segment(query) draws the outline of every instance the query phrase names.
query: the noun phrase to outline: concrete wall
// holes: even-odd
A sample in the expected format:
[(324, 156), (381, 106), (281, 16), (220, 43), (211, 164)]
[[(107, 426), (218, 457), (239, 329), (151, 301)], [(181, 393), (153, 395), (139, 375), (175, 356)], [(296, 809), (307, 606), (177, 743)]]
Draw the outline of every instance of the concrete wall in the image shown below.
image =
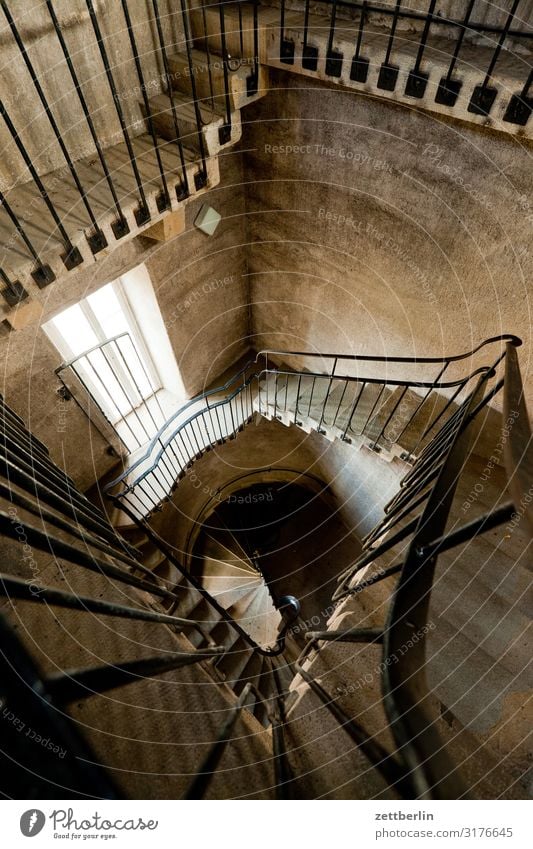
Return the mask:
[(48, 445), (56, 462), (65, 467), (82, 489), (89, 486), (117, 461), (105, 452), (108, 444), (72, 402), (62, 403), (55, 392), (59, 384), (53, 373), (62, 360), (40, 327), (41, 323), (141, 262), (146, 262), (187, 392), (193, 396), (247, 350), (247, 327), (248, 315), (245, 272), (243, 199), (240, 154), (231, 151), (222, 158), (222, 184), (202, 198), (222, 212), (223, 219), (213, 237), (207, 237), (193, 226), (201, 201), (186, 206), (186, 232), (167, 243), (156, 243), (140, 236), (119, 247), (92, 267), (73, 272), (66, 283), (54, 283), (39, 294), (43, 312), (41, 319), (22, 330), (0, 336), (1, 379), (0, 390), (14, 410), (26, 420), (30, 429)]
[(254, 340), (256, 347), (310, 348), (321, 351), (428, 356), (463, 352), (486, 337), (510, 331), (522, 336), (526, 345), (520, 352), (522, 369), (528, 376), (528, 396), (533, 397), (530, 344), (532, 259), (529, 250), (533, 224), (533, 174), (530, 167), (530, 150), (522, 140), (484, 131), (405, 106), (397, 105), (284, 73), (272, 72), (270, 96), (245, 114), (246, 172), (251, 175), (247, 190), (249, 258)]

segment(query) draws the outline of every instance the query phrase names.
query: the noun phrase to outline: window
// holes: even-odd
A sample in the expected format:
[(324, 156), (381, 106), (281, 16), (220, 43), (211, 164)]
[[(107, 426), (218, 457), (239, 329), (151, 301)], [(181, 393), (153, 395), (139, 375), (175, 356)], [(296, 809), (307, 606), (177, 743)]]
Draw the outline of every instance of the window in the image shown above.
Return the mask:
[(60, 353), (78, 385), (96, 404), (114, 428), (130, 452), (147, 443), (186, 396), (151, 282), (146, 267), (140, 267), (99, 289), (80, 302), (64, 310), (44, 325), (43, 329)]

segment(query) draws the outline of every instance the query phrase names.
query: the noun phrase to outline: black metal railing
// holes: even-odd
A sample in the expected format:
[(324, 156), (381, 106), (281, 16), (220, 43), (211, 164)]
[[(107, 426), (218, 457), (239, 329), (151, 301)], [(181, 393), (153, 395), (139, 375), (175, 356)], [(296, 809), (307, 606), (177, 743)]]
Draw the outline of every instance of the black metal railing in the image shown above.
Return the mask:
[[(197, 81), (198, 75), (188, 1), (182, 0), (172, 15), (172, 26), (177, 35), (169, 39), (166, 13), (163, 17), (157, 0), (152, 0), (138, 20), (132, 15), (131, 0), (119, 0), (124, 25), (109, 33), (106, 18), (92, 0), (85, 0), (84, 35), (86, 50), (75, 52), (63, 19), (64, 13), (53, 0), (45, 0), (48, 25), (42, 44), (53, 59), (55, 76), (62, 75), (63, 88), (73, 100), (72, 108), (83, 116), (76, 126), (79, 143), (72, 140), (72, 128), (65, 125), (64, 98), (52, 100), (32, 50), (28, 49), (23, 16), (9, 0), (1, 0), (4, 40), (9, 36), (10, 63), (30, 77), (29, 101), (35, 100), (36, 115), (43, 134), (38, 147), (46, 150), (58, 170), (52, 172), (35, 162), (31, 151), (35, 120), (23, 121), (10, 92), (0, 93), (0, 118), (12, 143), (14, 178), (0, 193), (0, 207), (11, 229), (0, 258), (0, 293), (11, 306), (27, 298), (26, 280), (18, 275), (31, 275), (41, 289), (55, 280), (58, 272), (78, 267), (87, 255), (97, 255), (113, 241), (124, 238), (135, 224), (138, 228), (208, 184), (208, 158)], [(228, 142), (231, 136), (230, 55), (223, 57), (224, 79), (215, 89), (210, 59), (208, 68), (209, 92), (206, 98), (213, 104), (222, 98), (226, 106), (226, 119), (222, 134)], [(162, 137), (157, 130), (162, 107), (153, 107), (152, 96), (167, 91), (168, 111), (173, 123), (173, 135)], [(182, 57), (187, 73), (176, 75), (172, 69), (172, 59)], [(185, 122), (179, 110), (179, 102), (193, 108), (192, 131), (190, 109)], [(87, 168), (87, 146), (93, 146), (97, 161)], [(178, 78), (188, 80), (187, 90), (180, 95)], [(99, 67), (86, 59), (92, 50), (99, 59)], [(257, 65), (251, 70), (252, 88), (257, 77)], [(117, 134), (123, 149), (115, 155)], [(28, 186), (33, 198), (28, 210)], [(61, 247), (56, 259), (55, 246), (59, 243)], [(221, 6), (222, 25), (225, 12)]]
[[(473, 66), (472, 51), (463, 59), (467, 68), (480, 76), (479, 83), (472, 88), (467, 108), (473, 114), (485, 116), (490, 114), (498, 92), (498, 86), (503, 86), (506, 103), (503, 121), (522, 126), (527, 123), (533, 109), (532, 74), (529, 61), (520, 54), (524, 48), (530, 51), (533, 37), (532, 21), (523, 21), (519, 0), (512, 0), (508, 7), (497, 8), (483, 0), (467, 0), (462, 18), (451, 18), (437, 8), (436, 0), (428, 0), (425, 10), (414, 10), (402, 6), (402, 0), (387, 3), (357, 2), (350, 0), (327, 0), (313, 6), (306, 0), (297, 23), (294, 17), (300, 6), (281, 0), (279, 24), (279, 58), (282, 63), (293, 66), (299, 58), (305, 70), (318, 71), (321, 50), (313, 41), (319, 33), (327, 33), (324, 54), (326, 76), (340, 78), (343, 72), (344, 62), (350, 80), (366, 84), (371, 68), (378, 67), (377, 88), (390, 92), (398, 89), (400, 69), (398, 54), (408, 45), (410, 56), (415, 55), (415, 60), (402, 57), (404, 66), (411, 62), (406, 74), (404, 95), (421, 100), (426, 94), (430, 73), (422, 68), (428, 48), (435, 47), (431, 59), (442, 66), (434, 97), (436, 103), (452, 107), (456, 104), (464, 84), (464, 73), (459, 69), (466, 45), (483, 36), (483, 43), (479, 52), (479, 65)], [(337, 36), (346, 41), (349, 28), (356, 29), (353, 54), (346, 55), (334, 48)], [(522, 49), (515, 52), (515, 70), (510, 74), (502, 65), (502, 55), (512, 53), (517, 45)], [(286, 22), (290, 12), (293, 27), (301, 33), (301, 45), (297, 43)], [(386, 42), (381, 56), (376, 55), (376, 35)], [(372, 58), (367, 51), (371, 44)]]
[[(405, 460), (416, 461), (425, 469), (427, 445), (431, 444), (434, 452), (458, 419), (458, 412), (478, 376), (492, 371), (504, 355), (500, 353), (496, 361), (473, 368), (453, 380), (444, 379), (452, 369), (459, 370), (487, 348), (508, 341), (520, 342), (514, 336), (501, 336), (487, 340), (470, 352), (461, 355), (437, 358), (375, 357), (368, 355), (341, 355), (283, 351), (262, 351), (223, 386), (197, 396), (174, 414), (160, 429), (141, 456), (105, 487), (119, 507), (126, 507), (137, 518), (148, 517), (170, 496), (193, 462), (213, 447), (235, 437), (258, 414), (336, 436), (344, 441), (368, 445), (376, 451), (397, 451)], [(273, 366), (276, 361), (293, 360), (294, 367)], [(393, 376), (403, 370), (404, 378)]]
[[(124, 26), (117, 32), (106, 32), (106, 20), (91, 0), (85, 0), (89, 46), (95, 48), (101, 67), (95, 78), (84, 53), (74, 52), (54, 0), (45, 0), (50, 27), (46, 45), (55, 58), (55, 74), (63, 72), (83, 119), (77, 131), (94, 148), (98, 169), (87, 167), (73, 143), (58, 101), (52, 102), (27, 45), (22, 19), (9, 0), (0, 0), (5, 31), (31, 82), (31, 94), (41, 111), (37, 116), (50, 137), (40, 144), (62, 168), (47, 174), (32, 158), (30, 136), (36, 121), (23, 123), (9, 93), (0, 94), (0, 116), (18, 163), (19, 183), (32, 184), (32, 211), (14, 185), (1, 187), (0, 206), (12, 230), (0, 261), (1, 294), (10, 306), (27, 298), (26, 274), (43, 288), (56, 279), (58, 272), (79, 267), (87, 253), (96, 255), (131, 231), (132, 223), (140, 227), (188, 196), (208, 183), (208, 159), (201, 107), (203, 100), (225, 118), (218, 134), (222, 145), (231, 141), (232, 117), (231, 76), (241, 53), (250, 53), (250, 72), (246, 80), (248, 96), (257, 94), (262, 45), (262, 8), (258, 2), (205, 4), (192, 8), (183, 0), (172, 14), (173, 27), (181, 33), (171, 41), (157, 0), (151, 0), (146, 17), (134, 24), (129, 0), (119, 0)], [(366, 83), (371, 70), (377, 69), (377, 90), (396, 91), (400, 84), (400, 52), (407, 45), (401, 61), (405, 96), (420, 99), (427, 95), (430, 72), (440, 74), (431, 90), (436, 103), (453, 108), (460, 98), (471, 115), (490, 116), (499, 93), (503, 99), (503, 123), (525, 126), (533, 108), (533, 72), (528, 57), (533, 41), (532, 23), (521, 19), (521, 0), (512, 0), (508, 8), (497, 9), (483, 0), (468, 0), (462, 18), (450, 18), (431, 0), (425, 10), (406, 9), (400, 0), (386, 4), (340, 0), (296, 7), (282, 0), (279, 12), (279, 59), (288, 66), (300, 58), (304, 69), (316, 72), (323, 57), (326, 76)], [(93, 104), (95, 79), (101, 86), (98, 97), (109, 111), (105, 124), (116, 127), (124, 149), (119, 167), (111, 153)], [(182, 58), (189, 83), (185, 100), (193, 109), (193, 131), (189, 112), (185, 123), (173, 92), (177, 85), (173, 61), (176, 50)], [(170, 94), (167, 108), (174, 131), (163, 140), (158, 133), (161, 106), (155, 110), (148, 92)], [(354, 43), (350, 56), (340, 50), (338, 38), (352, 31)], [(124, 70), (130, 66), (139, 97), (124, 89)], [(471, 55), (473, 41), (480, 41), (475, 67)], [(66, 189), (65, 203), (57, 199), (57, 185)], [(138, 49), (148, 36), (152, 50)], [(215, 68), (221, 65), (223, 73), (215, 85)], [(317, 32), (324, 35), (324, 46), (315, 44)], [(205, 57), (198, 66), (197, 45)], [(147, 177), (149, 161), (155, 168)]]
[[(410, 786), (408, 793), (417, 798), (459, 798), (467, 794), (460, 769), (450, 756), (437, 731), (438, 718), (435, 711), (435, 700), (427, 684), (426, 628), (433, 580), (439, 555), (509, 522), (513, 516), (524, 516), (532, 533), (530, 509), (533, 474), (533, 443), (516, 352), (519, 339), (506, 342), (505, 356), (491, 370), (479, 375), (475, 387), (406, 477), (398, 495), (389, 505), (384, 518), (367, 538), (365, 549), (356, 564), (339, 577), (339, 588), (332, 598), (337, 603), (395, 575), (400, 577), (390, 597), (390, 606), (384, 627), (307, 633), (308, 642), (296, 668), (327, 708), (336, 714), (343, 727), (362, 748), (366, 741), (364, 733), (344, 714), (341, 706), (306, 672), (306, 663), (324, 646), (333, 643), (369, 642), (383, 645), (382, 678), (383, 701), (396, 745), (394, 767), (403, 766), (403, 771), (394, 783), (389, 777), (388, 783), (397, 787), (405, 779)], [(472, 521), (446, 531), (455, 493), (471, 446), (476, 437), (476, 417), (490, 400), (503, 391), (504, 398), (502, 421), (512, 422), (505, 435), (506, 472), (513, 500), (497, 505)], [(405, 553), (396, 565), (377, 569), (369, 578), (359, 577), (361, 570), (380, 562), (380, 558), (405, 539)], [(497, 370), (501, 363), (504, 369), (503, 377)], [(400, 508), (400, 516), (394, 514), (395, 507)], [(404, 645), (410, 645), (409, 652), (404, 653)]]
[[(461, 766), (454, 762), (437, 731), (438, 717), (426, 677), (426, 638), (430, 596), (438, 555), (507, 522), (514, 515), (526, 516), (532, 537), (531, 513), (533, 469), (533, 438), (524, 401), (524, 393), (516, 352), (520, 340), (513, 336), (506, 344), (505, 351), (491, 367), (479, 373), (475, 384), (450, 421), (447, 438), (438, 448), (445, 454), (423, 510), (408, 526), (410, 538), (405, 558), (397, 567), (380, 571), (379, 581), (399, 573), (384, 626), (308, 632), (306, 646), (292, 667), (338, 724), (339, 732), (348, 736), (397, 797), (423, 799), (468, 797), (461, 773)], [(475, 432), (477, 416), (502, 389), (504, 394), (503, 419), (514, 422), (506, 437), (506, 469), (514, 499), (458, 528), (445, 532), (455, 493)], [(366, 729), (341, 704), (342, 698), (326, 690), (327, 673), (322, 664), (319, 681), (314, 674), (311, 662), (323, 648), (335, 644), (367, 643), (382, 646), (382, 698), (395, 745), (392, 752), (378, 740), (375, 729)], [(271, 717), (278, 798), (292, 798), (298, 795), (298, 778), (291, 769), (286, 746), (285, 729), (288, 722), (285, 699), (287, 694), (281, 685), (277, 668), (273, 667), (277, 698)], [(195, 778), (189, 798), (201, 798), (214, 774), (207, 770)], [(219, 760), (226, 738), (223, 732), (206, 758), (206, 766), (215, 758)], [(355, 591), (360, 592), (375, 582), (371, 580), (360, 584)], [(373, 560), (384, 552), (382, 548), (373, 552)], [(501, 378), (498, 368), (503, 362), (505, 372)], [(243, 691), (242, 704), (250, 694)], [(348, 668), (343, 654), (343, 669)], [(199, 796), (194, 795), (200, 786), (202, 790)]]
[(54, 372), (62, 383), (58, 393), (66, 400), (72, 399), (97, 427), (113, 447), (117, 445), (129, 454), (146, 445), (166, 423), (167, 417), (161, 398), (162, 386), (159, 378), (129, 333), (125, 332), (96, 345), (66, 363), (62, 363)]
[[(410, 539), (404, 561), (387, 574), (400, 574), (384, 627), (308, 633), (309, 642), (294, 668), (391, 789), (399, 796), (421, 798), (457, 797), (461, 778), (436, 732), (431, 697), (425, 678), (425, 638), (418, 639), (407, 654), (400, 648), (426, 621), (437, 554), (508, 521), (513, 513), (530, 517), (533, 446), (515, 349), (520, 341), (514, 337), (501, 337), (506, 349), (488, 366), (472, 371), (474, 386), (464, 383), (465, 395), (414, 463), (399, 496), (417, 489), (430, 470), (421, 468), (426, 462), (433, 471), (422, 511), (407, 523)], [(34, 550), (104, 575), (111, 581), (130, 587), (131, 605), (81, 596), (5, 573), (0, 576), (1, 592), (7, 602), (17, 600), (163, 624), (182, 632), (196, 631), (203, 646), (197, 649), (94, 668), (71, 669), (43, 677), (30, 655), (3, 619), (0, 623), (1, 707), (28, 721), (37, 732), (69, 743), (64, 761), (39, 753), (39, 768), (29, 780), (26, 766), (34, 757), (19, 734), (1, 735), (1, 759), (16, 766), (4, 771), (8, 796), (45, 798), (59, 782), (75, 796), (87, 794), (113, 798), (121, 794), (62, 709), (67, 703), (129, 683), (139, 676), (151, 677), (182, 666), (219, 658), (227, 649), (212, 642), (205, 620), (184, 619), (172, 614), (182, 592), (199, 591), (215, 613), (244, 640), (251, 651), (268, 655), (269, 691), (245, 685), (184, 797), (201, 799), (207, 791), (240, 714), (252, 699), (263, 704), (272, 724), (274, 785), (279, 799), (298, 795), (298, 777), (293, 774), (285, 733), (290, 717), (286, 710), (287, 691), (281, 682), (278, 655), (291, 620), (285, 621), (276, 651), (260, 649), (176, 561), (171, 551), (143, 519), (136, 521), (180, 571), (186, 583), (157, 579), (138, 557), (138, 551), (118, 536), (100, 511), (78, 491), (69, 477), (52, 462), (44, 445), (27, 431), (20, 418), (1, 401), (0, 531), (3, 537), (24, 542)], [(396, 746), (393, 752), (384, 748), (369, 731), (352, 719), (310, 671), (307, 661), (321, 648), (321, 644), (366, 642), (383, 645), (383, 698)], [(481, 410), (502, 390), (504, 394), (504, 416), (512, 411), (514, 424), (508, 433), (506, 459), (513, 500), (466, 525), (445, 531), (455, 492)], [(402, 531), (381, 528), (370, 536), (377, 545), (364, 556), (374, 558)], [(347, 594), (364, 590), (371, 582), (351, 585), (357, 569), (341, 578)], [(165, 613), (135, 598), (137, 590), (162, 600)], [(364, 357), (364, 362), (389, 366), (410, 360)], [(250, 386), (245, 370), (237, 378), (238, 385)], [(202, 399), (214, 407), (216, 390)], [(400, 657), (399, 663), (387, 664), (390, 657)], [(425, 367), (437, 360), (418, 360)], [(449, 364), (461, 362), (461, 357), (448, 359)], [(414, 508), (416, 497), (404, 505)]]
[[(0, 594), (7, 611), (18, 601), (46, 607), (61, 608), (115, 619), (148, 622), (198, 637), (198, 647), (135, 660), (85, 668), (68, 668), (52, 675), (43, 675), (5, 617), (0, 613), (0, 703), (3, 718), (13, 715), (43, 739), (52, 739), (67, 752), (63, 760), (51, 756), (47, 749), (40, 753), (38, 765), (23, 735), (4, 734), (8, 722), (0, 727), (0, 759), (3, 765), (3, 792), (13, 798), (51, 798), (58, 784), (74, 798), (87, 796), (120, 797), (120, 791), (64, 711), (69, 703), (133, 683), (143, 677), (151, 678), (179, 668), (222, 658), (229, 649), (214, 644), (207, 626), (221, 619), (242, 638), (250, 651), (270, 658), (283, 651), (285, 634), (293, 619), (285, 614), (280, 625), (277, 644), (273, 649), (259, 647), (219, 604), (181, 568), (170, 551), (169, 558), (185, 578), (180, 584), (157, 576), (141, 562), (138, 550), (117, 534), (100, 510), (77, 490), (71, 479), (52, 461), (45, 446), (26, 429), (22, 420), (0, 399), (0, 535), (31, 550), (34, 566), (38, 551), (58, 564), (64, 563), (105, 576), (110, 584), (131, 592), (126, 604), (51, 587), (39, 579), (40, 569), (33, 569), (28, 577), (18, 577), (18, 567), (7, 560), (0, 575)], [(188, 593), (195, 591), (201, 596), (211, 612), (207, 620), (184, 619), (173, 612)], [(160, 601), (163, 611), (147, 601), (147, 597)], [(256, 702), (265, 698), (256, 691)]]

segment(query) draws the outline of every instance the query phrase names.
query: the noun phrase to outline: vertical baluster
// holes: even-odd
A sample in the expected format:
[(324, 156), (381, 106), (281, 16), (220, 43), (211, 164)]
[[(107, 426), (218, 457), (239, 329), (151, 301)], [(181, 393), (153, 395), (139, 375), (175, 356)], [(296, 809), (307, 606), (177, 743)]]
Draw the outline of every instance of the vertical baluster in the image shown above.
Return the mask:
[(231, 109), (231, 101), (229, 89), (229, 55), (226, 43), (224, 0), (219, 3), (220, 34), (221, 36), (221, 45), (223, 64), (224, 92), (224, 97), (226, 114), (225, 123), (219, 130), (219, 140), (220, 144), (227, 144), (231, 139), (231, 128), (232, 124)]
[(259, 61), (258, 16), (258, 0), (253, 0), (253, 8), (252, 12), (253, 24), (253, 67), (252, 72), (247, 78), (247, 95), (250, 97), (258, 93), (259, 71)]
[(88, 237), (88, 242), (94, 254), (107, 246), (107, 241), (99, 226), (70, 155), (34, 68), (13, 18), (5, 0), (1, 0), (1, 5), (14, 38), (21, 53), (39, 98), (46, 114), (55, 137), (75, 183), (77, 190), (88, 214), (94, 232)]
[(435, 9), (436, 0), (430, 0), (429, 6), (419, 44), (417, 55), (413, 69), (410, 71), (406, 85), (405, 91), (405, 95), (417, 98), (422, 98), (426, 90), (429, 74), (421, 72), (421, 65)]
[(533, 69), (532, 69), (519, 95), (513, 95), (506, 110), (503, 120), (509, 122), (524, 126), (527, 122), (533, 110), (533, 96), (531, 93), (531, 88), (533, 85)]
[(11, 136), (35, 184), (40, 195), (43, 200), (56, 227), (65, 248), (65, 252), (61, 258), (66, 267), (69, 271), (83, 262), (83, 258), (78, 248), (74, 246), (50, 198), (43, 182), (34, 166), (31, 158), (22, 141), (16, 128), (9, 115), (4, 103), (0, 99), (0, 114), (4, 120)]
[(108, 82), (115, 106), (121, 129), (140, 198), (140, 205), (135, 211), (136, 222), (140, 226), (150, 220), (151, 215), (147, 202), (141, 177), (139, 172), (135, 154), (127, 127), (120, 100), (120, 96), (117, 90), (100, 26), (94, 9), (93, 0), (86, 0), (87, 6)]
[(156, 196), (157, 211), (162, 212), (171, 207), (171, 201), (160, 150), (154, 126), (152, 112), (148, 96), (143, 72), (134, 31), (128, 6), (127, 0), (121, 0), (123, 12), (126, 22), (130, 44), (132, 50), (144, 106), (147, 123), (156, 157), (162, 185), (162, 191)]
[(308, 42), (309, 18), (310, 10), (310, 0), (305, 0), (304, 15), (304, 28), (302, 52), (302, 67), (307, 70), (316, 71), (318, 64), (318, 48), (309, 45)]
[(476, 0), (470, 0), (459, 30), (458, 36), (447, 73), (440, 81), (435, 100), (438, 103), (450, 106), (454, 106), (462, 86), (462, 81), (453, 79), (453, 75), (458, 58), (469, 23)]
[(357, 394), (353, 405), (347, 422), (343, 433), (341, 437), (343, 441), (351, 442), (351, 439), (347, 435), (348, 430), (352, 430), (352, 423), (353, 417), (356, 411), (363, 393), (366, 386), (366, 381), (363, 381), (359, 390)]
[(286, 0), (281, 0), (280, 11), (280, 62), (291, 65), (294, 64), (295, 46), (294, 41), (285, 38), (285, 24)]
[(45, 0), (59, 42), (72, 80), (99, 159), (118, 217), (110, 226), (117, 241), (129, 232), (129, 226), (122, 210), (98, 136), (84, 95), (67, 45), (65, 40), (51, 0)]
[(204, 36), (204, 40), (207, 58), (210, 98), (210, 104), (212, 112), (215, 113), (215, 98), (212, 74), (212, 70), (210, 40), (205, 9), (206, 9), (205, 3), (201, 2), (202, 17), (202, 21)]
[(32, 242), (29, 238), (18, 217), (13, 210), (2, 192), (0, 190), (0, 207), (5, 209), (17, 232), (29, 251), (34, 261), (36, 266), (31, 273), (37, 285), (41, 288), (52, 282), (56, 279), (55, 275), (49, 265), (43, 264)]
[(197, 96), (196, 83), (193, 62), (190, 31), (189, 14), (186, 0), (180, 0), (188, 64), (191, 73), (190, 80), (197, 131), (201, 162), (201, 171), (195, 175), (195, 184), (197, 189), (201, 189), (207, 185), (207, 170), (205, 140), (202, 128), (203, 125), (199, 101)]
[(295, 417), (294, 422), (297, 426), (301, 426), (302, 422), (298, 421), (299, 406), (299, 402), (301, 389), (302, 374), (299, 374), (295, 407)]
[(332, 4), (330, 20), (330, 27), (329, 31), (327, 52), (326, 56), (325, 71), (326, 75), (338, 78), (341, 76), (343, 59), (343, 54), (333, 49), (336, 22), (337, 8), (337, 0), (333, 0)]
[(396, 0), (396, 4), (394, 10), (392, 24), (384, 61), (381, 65), (378, 80), (377, 87), (383, 90), (394, 91), (399, 71), (399, 66), (391, 64), (390, 60), (398, 21), (400, 12), (401, 0)]
[(330, 378), (328, 382), (326, 394), (323, 402), (322, 409), (321, 417), (318, 426), (317, 431), (323, 434), (326, 432), (321, 428), (325, 420), (325, 414), (331, 388), (333, 382), (338, 360), (335, 358)]
[(173, 96), (173, 89), (165, 41), (160, 18), (158, 0), (152, 0), (152, 4), (158, 37), (159, 51), (161, 56), (166, 84), (171, 106), (171, 111), (182, 171), (182, 175), (181, 184), (176, 186), (176, 195), (178, 200), (181, 201), (188, 197), (190, 193), (182, 137), (178, 122), (176, 108)]
[(361, 56), (362, 39), (368, 11), (367, 9), (368, 3), (364, 0), (361, 11), (356, 46), (355, 53), (352, 60), (350, 75), (351, 81), (366, 82), (369, 68), (369, 60)]
[(490, 112), (498, 91), (497, 89), (490, 85), (494, 69), (506, 39), (517, 9), (520, 0), (514, 0), (501, 33), (496, 47), (494, 51), (483, 82), (474, 89), (468, 108), (468, 112), (479, 115), (487, 116)]
[(27, 292), (18, 280), (11, 281), (1, 266), (0, 268), (0, 279), (4, 285), (0, 292), (9, 306), (15, 306), (23, 301), (28, 296)]

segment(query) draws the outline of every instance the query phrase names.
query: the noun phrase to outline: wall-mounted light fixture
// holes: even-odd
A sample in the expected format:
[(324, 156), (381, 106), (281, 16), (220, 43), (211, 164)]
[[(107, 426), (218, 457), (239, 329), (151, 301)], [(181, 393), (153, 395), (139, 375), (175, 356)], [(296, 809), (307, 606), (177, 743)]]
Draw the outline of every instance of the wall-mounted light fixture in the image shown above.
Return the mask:
[(214, 209), (206, 204), (203, 204), (194, 222), (194, 225), (203, 232), (210, 236), (213, 235), (219, 224), (222, 216)]

